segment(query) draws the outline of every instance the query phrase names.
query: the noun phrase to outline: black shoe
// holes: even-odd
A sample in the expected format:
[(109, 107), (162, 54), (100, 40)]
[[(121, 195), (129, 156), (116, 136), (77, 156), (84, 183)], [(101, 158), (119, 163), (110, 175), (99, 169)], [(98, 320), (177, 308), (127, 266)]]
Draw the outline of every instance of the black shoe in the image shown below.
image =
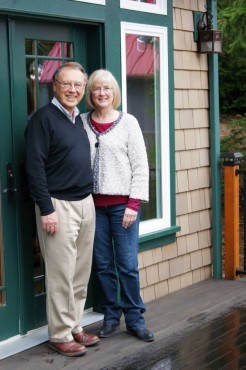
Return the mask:
[(109, 323), (104, 323), (102, 327), (99, 329), (98, 333), (98, 337), (102, 338), (106, 338), (113, 334), (116, 329), (119, 325), (118, 324), (114, 325)]
[(141, 328), (134, 328), (136, 329), (128, 328), (127, 329), (127, 333), (137, 337), (139, 339), (144, 341), (149, 342), (154, 340), (154, 335), (148, 329), (144, 327), (139, 327)]

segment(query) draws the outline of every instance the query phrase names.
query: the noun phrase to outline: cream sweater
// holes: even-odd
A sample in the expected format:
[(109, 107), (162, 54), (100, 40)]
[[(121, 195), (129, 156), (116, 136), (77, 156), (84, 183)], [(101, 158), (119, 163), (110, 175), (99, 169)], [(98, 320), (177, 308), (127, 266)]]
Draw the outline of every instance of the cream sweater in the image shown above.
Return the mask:
[(82, 119), (90, 141), (92, 166), (94, 178), (94, 193), (109, 195), (129, 195), (129, 197), (141, 200), (147, 202), (149, 198), (149, 172), (147, 156), (144, 140), (139, 124), (135, 117), (126, 113), (121, 113), (119, 119), (115, 122), (111, 128), (100, 134), (96, 132), (90, 123), (89, 112), (81, 115)]

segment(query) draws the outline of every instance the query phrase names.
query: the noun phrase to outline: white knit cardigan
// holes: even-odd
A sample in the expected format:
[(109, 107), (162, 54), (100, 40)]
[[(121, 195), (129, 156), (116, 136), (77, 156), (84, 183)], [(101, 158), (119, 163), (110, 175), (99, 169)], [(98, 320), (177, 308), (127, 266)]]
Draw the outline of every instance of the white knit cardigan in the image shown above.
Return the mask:
[(120, 116), (113, 126), (101, 134), (96, 132), (90, 123), (90, 113), (86, 113), (81, 115), (84, 126), (89, 138), (91, 149), (91, 157), (94, 180), (94, 193), (109, 195), (124, 195), (147, 202), (149, 199), (149, 172), (147, 154), (142, 132), (138, 123), (135, 117), (129, 114), (120, 112)]

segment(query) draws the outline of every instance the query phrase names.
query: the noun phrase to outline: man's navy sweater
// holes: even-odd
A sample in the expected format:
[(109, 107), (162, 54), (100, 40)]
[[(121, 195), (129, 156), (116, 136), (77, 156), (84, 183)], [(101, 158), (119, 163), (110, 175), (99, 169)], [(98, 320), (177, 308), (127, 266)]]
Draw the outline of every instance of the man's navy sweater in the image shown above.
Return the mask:
[(74, 124), (54, 105), (50, 103), (36, 112), (31, 118), (29, 122), (25, 133), (26, 139), (26, 170), (28, 177), (29, 189), (32, 197), (39, 207), (42, 215), (48, 215), (54, 211), (51, 199), (53, 197), (62, 200), (73, 201), (82, 199), (90, 194), (93, 188), (93, 179), (91, 167), (90, 150), (89, 141), (80, 116), (77, 116)]

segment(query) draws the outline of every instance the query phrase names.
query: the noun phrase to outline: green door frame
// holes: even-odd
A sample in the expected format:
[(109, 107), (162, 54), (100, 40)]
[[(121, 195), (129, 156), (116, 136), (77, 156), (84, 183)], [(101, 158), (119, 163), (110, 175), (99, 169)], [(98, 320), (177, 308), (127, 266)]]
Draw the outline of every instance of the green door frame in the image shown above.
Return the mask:
[[(32, 237), (31, 228), (33, 216), (30, 199), (26, 197), (25, 188), (25, 179), (23, 174), (25, 151), (25, 144), (24, 133), (27, 122), (26, 66), (25, 49), (25, 39), (31, 39), (73, 42), (75, 60), (81, 63), (86, 68), (91, 64), (89, 71), (102, 66), (102, 44), (95, 48), (95, 42), (101, 42), (103, 29), (100, 25), (71, 24), (51, 23), (43, 21), (13, 18), (8, 18), (8, 30), (9, 40), (7, 40), (7, 29), (4, 19), (0, 25), (2, 33), (5, 37), (5, 45), (1, 47), (5, 52), (8, 41), (10, 53), (2, 53), (0, 59), (2, 68), (6, 69), (4, 76), (9, 76), (6, 80), (6, 87), (1, 91), (2, 102), (7, 101), (4, 105), (6, 119), (1, 127), (4, 131), (4, 140), (1, 144), (2, 153), (1, 158), (1, 168), (2, 178), (5, 171), (5, 161), (11, 161), (15, 177), (15, 185), (18, 190), (15, 195), (15, 202), (9, 206), (5, 198), (2, 202), (4, 224), (3, 225), (4, 242), (7, 247), (5, 251), (6, 271), (6, 282), (10, 288), (8, 293), (9, 301), (11, 292), (14, 312), (9, 311), (9, 305), (0, 308), (0, 324), (3, 317), (1, 328), (3, 335), (0, 340), (19, 334), (24, 334), (28, 331), (46, 324), (45, 313), (45, 294), (34, 297)], [(15, 318), (15, 329), (10, 332), (9, 325), (2, 314), (4, 310), (9, 317), (9, 323)], [(94, 44), (94, 53), (87, 58), (87, 45), (91, 45), (92, 40)], [(7, 251), (9, 247), (10, 239), (14, 239), (11, 243), (15, 248), (10, 255)], [(91, 307), (93, 295), (89, 294), (87, 306)], [(16, 233), (11, 232), (10, 227), (15, 224)], [(85, 111), (85, 102), (79, 107), (81, 111)], [(2, 186), (6, 186), (3, 179)]]
[[(4, 293), (7, 304), (0, 308), (0, 328), (8, 327), (8, 333), (1, 329), (0, 334), (0, 340), (13, 336), (19, 333), (19, 306), (20, 296), (18, 278), (17, 231), (15, 206), (13, 202), (8, 203), (8, 192), (2, 193), (7, 188), (6, 163), (13, 163), (12, 129), (11, 124), (11, 87), (9, 83), (9, 77), (10, 73), (8, 59), (9, 59), (8, 50), (8, 42), (7, 29), (5, 20), (0, 18), (0, 32), (1, 36), (0, 41), (1, 52), (0, 57), (1, 75), (7, 77), (2, 79), (3, 86), (0, 92), (1, 106), (0, 144), (1, 183), (1, 193), (0, 210), (2, 217), (2, 243), (5, 262), (3, 273), (4, 275)], [(7, 290), (8, 285), (12, 288)]]
[[(33, 260), (31, 227), (33, 218), (31, 201), (26, 199), (24, 192), (24, 184), (23, 171), (25, 154), (24, 151), (25, 146), (24, 133), (28, 118), (27, 113), (26, 77), (25, 42), (26, 39), (59, 40), (70, 42), (74, 42), (74, 27), (70, 26), (57, 25), (38, 22), (26, 21), (15, 19), (9, 21), (9, 29), (10, 41), (13, 46), (11, 49), (10, 58), (12, 86), (12, 101), (16, 102), (12, 112), (13, 128), (14, 168), (16, 176), (16, 186), (18, 190), (16, 197), (17, 226), (18, 234), (19, 274), (20, 296), (20, 333), (24, 335), (27, 331), (46, 324), (45, 311), (45, 293), (35, 297), (33, 279)], [(79, 61), (85, 64), (85, 55), (83, 60)]]

